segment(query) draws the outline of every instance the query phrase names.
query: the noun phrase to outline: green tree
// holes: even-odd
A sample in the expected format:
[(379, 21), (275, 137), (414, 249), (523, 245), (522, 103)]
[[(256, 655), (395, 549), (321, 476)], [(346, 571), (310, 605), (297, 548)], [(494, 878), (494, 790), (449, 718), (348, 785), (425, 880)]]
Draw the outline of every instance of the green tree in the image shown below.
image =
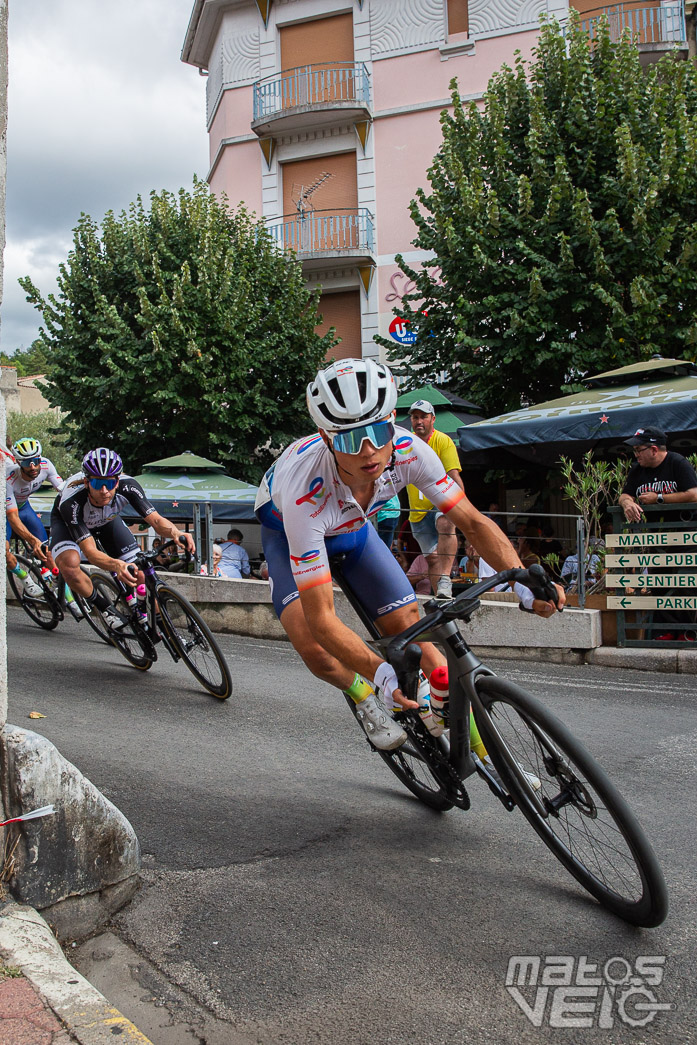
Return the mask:
[(46, 410), (41, 412), (31, 413), (9, 412), (7, 420), (7, 439), (14, 442), (21, 438), (32, 437), (40, 441), (44, 455), (52, 461), (60, 475), (64, 478), (80, 470), (82, 455), (76, 452), (72, 447), (73, 434), (65, 420), (54, 410)]
[(613, 44), (605, 19), (592, 46), (573, 12), (564, 36), (556, 23), (543, 24), (532, 62), (517, 56), (514, 69), (505, 66), (491, 78), (482, 107), (462, 103), (453, 80), (452, 111), (441, 114), (443, 142), (428, 173), (430, 192), (419, 189), (410, 211), (419, 233), (414, 243), (433, 255), (417, 269), (397, 258), (405, 274), (417, 284), (397, 314), (409, 320), (418, 338), (408, 350), (389, 343), (393, 359), (404, 359), (412, 386), (447, 370), (450, 384), (494, 414), (577, 390), (579, 377), (648, 358), (655, 353), (693, 359), (697, 337), (697, 74), (694, 62), (667, 57), (644, 71), (636, 47), (628, 36)]
[(318, 292), (307, 291), (299, 262), (278, 249), (265, 229), (242, 208), (233, 212), (198, 180), (191, 191), (152, 193), (148, 212), (140, 199), (118, 217), (109, 211), (99, 228), (90, 217), (83, 214), (74, 232), (74, 246), (60, 270), (57, 295), (44, 298), (28, 277), (19, 281), (46, 324), (39, 334), (49, 359), (47, 399), (70, 415), (80, 451), (96, 445), (110, 445), (122, 454), (130, 471), (137, 471), (144, 462), (188, 449), (223, 462), (237, 476), (255, 482), (271, 456), (307, 426), (303, 391), (333, 343), (333, 331), (320, 338), (316, 333)]
[(11, 356), (4, 352), (0, 353), (0, 363), (4, 366), (12, 366), (16, 368), (18, 377), (30, 376), (45, 373), (48, 368), (48, 358), (45, 346), (41, 340), (35, 340), (28, 349), (22, 348), (17, 349)]

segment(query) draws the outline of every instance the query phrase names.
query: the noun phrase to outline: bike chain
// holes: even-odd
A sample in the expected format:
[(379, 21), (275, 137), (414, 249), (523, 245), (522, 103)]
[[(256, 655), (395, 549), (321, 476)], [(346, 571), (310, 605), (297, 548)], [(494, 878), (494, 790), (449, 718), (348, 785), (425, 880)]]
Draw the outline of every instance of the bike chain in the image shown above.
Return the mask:
[[(430, 769), (437, 768), (436, 776), (445, 785), (450, 800), (458, 807), (466, 811), (471, 808), (471, 800), (462, 780), (421, 721), (405, 717), (403, 724), (421, 748), (427, 751)], [(437, 763), (437, 767), (433, 767), (433, 763)]]

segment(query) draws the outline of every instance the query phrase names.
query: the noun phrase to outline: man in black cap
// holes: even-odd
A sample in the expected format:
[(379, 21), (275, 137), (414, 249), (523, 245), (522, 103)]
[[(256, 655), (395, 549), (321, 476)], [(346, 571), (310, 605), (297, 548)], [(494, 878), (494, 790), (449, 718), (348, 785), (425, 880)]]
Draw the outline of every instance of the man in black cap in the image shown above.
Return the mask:
[(665, 504), (670, 506), (689, 502), (697, 502), (697, 474), (691, 464), (680, 454), (667, 451), (667, 436), (662, 430), (651, 427), (640, 428), (625, 444), (633, 448), (636, 461), (630, 471), (619, 501), (628, 522), (637, 523), (643, 515), (642, 505)]
[[(632, 446), (636, 461), (630, 471), (619, 501), (628, 522), (633, 523), (639, 522), (643, 514), (643, 505), (665, 505), (670, 508), (697, 501), (697, 474), (692, 466), (682, 455), (667, 450), (667, 438), (665, 432), (652, 426), (639, 429), (624, 445)], [(683, 640), (694, 635), (694, 613), (690, 611), (661, 611), (653, 614), (654, 624), (666, 624), (666, 630), (654, 637), (663, 640)], [(675, 589), (675, 595), (683, 594), (680, 589)], [(686, 624), (693, 627), (686, 630)], [(672, 572), (668, 569), (661, 572)]]

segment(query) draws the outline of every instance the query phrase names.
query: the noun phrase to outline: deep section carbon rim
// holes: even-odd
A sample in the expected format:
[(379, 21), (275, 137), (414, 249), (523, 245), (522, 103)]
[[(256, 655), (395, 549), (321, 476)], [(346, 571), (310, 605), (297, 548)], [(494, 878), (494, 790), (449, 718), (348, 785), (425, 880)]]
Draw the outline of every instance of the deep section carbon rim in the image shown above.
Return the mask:
[[(667, 892), (658, 861), (635, 816), (604, 771), (568, 729), (537, 700), (514, 685), (495, 677), (480, 676), (475, 685), (485, 712), (475, 706), (475, 716), (480, 733), (505, 784), (528, 821), (569, 872), (608, 909), (630, 923), (650, 927), (660, 924), (667, 914)], [(540, 788), (532, 789), (520, 770), (534, 774), (540, 781)]]
[[(108, 629), (111, 642), (128, 661), (135, 667), (141, 670), (147, 670), (153, 665), (153, 659), (144, 649), (140, 636), (140, 631), (134, 623), (128, 623), (124, 629), (118, 632)], [(102, 592), (121, 615), (130, 618), (131, 612), (123, 594), (112, 578), (102, 575), (93, 575), (92, 579), (95, 590)]]
[(42, 589), (42, 597), (30, 596), (25, 589), (25, 581), (8, 571), (7, 574), (13, 593), (31, 620), (45, 630), (54, 630), (62, 618), (62, 614), (57, 600), (53, 594), (48, 591), (46, 582), (42, 576), (40, 569), (27, 559), (22, 556), (17, 556), (19, 562), (29, 575), (25, 580), (30, 580)]
[(207, 691), (220, 699), (226, 699), (232, 694), (232, 681), (227, 663), (210, 630), (198, 613), (179, 592), (165, 586), (158, 588), (157, 597), (163, 622), (171, 639), (187, 667)]
[[(407, 741), (400, 747), (392, 751), (382, 751), (371, 745), (385, 763), (407, 789), (422, 802), (437, 811), (446, 811), (452, 808), (454, 804), (442, 782), (431, 767), (431, 758), (435, 757), (429, 749), (433, 745), (437, 745), (438, 741), (433, 738), (419, 738), (417, 724), (406, 722), (406, 716), (399, 722), (407, 732)], [(350, 697), (344, 694), (346, 700), (355, 718), (356, 716), (356, 704)], [(365, 737), (365, 732), (356, 718), (362, 733)]]

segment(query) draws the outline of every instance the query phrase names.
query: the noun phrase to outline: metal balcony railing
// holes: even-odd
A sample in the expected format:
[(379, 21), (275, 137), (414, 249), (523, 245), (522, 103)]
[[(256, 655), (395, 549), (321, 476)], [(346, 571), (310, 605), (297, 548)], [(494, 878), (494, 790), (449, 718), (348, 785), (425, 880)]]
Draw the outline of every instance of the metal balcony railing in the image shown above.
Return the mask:
[(343, 107), (352, 103), (357, 107), (368, 107), (370, 103), (370, 91), (369, 74), (364, 63), (331, 62), (304, 66), (282, 72), (255, 82), (254, 88), (253, 121), (282, 116), (289, 108), (321, 106), (325, 108), (334, 103)]
[(348, 253), (372, 253), (374, 249), (374, 218), (366, 208), (342, 209), (308, 211), (303, 214), (286, 215), (267, 223), (267, 228), (277, 244), (300, 255), (323, 255), (335, 252)]
[(617, 42), (626, 28), (637, 44), (667, 45), (682, 43), (687, 40), (684, 4), (683, 0), (672, 0), (672, 2), (662, 2), (660, 6), (642, 7), (628, 7), (623, 4), (600, 8), (589, 18), (581, 20), (581, 26), (592, 40), (597, 36), (599, 19), (604, 16), (608, 19), (611, 39)]

